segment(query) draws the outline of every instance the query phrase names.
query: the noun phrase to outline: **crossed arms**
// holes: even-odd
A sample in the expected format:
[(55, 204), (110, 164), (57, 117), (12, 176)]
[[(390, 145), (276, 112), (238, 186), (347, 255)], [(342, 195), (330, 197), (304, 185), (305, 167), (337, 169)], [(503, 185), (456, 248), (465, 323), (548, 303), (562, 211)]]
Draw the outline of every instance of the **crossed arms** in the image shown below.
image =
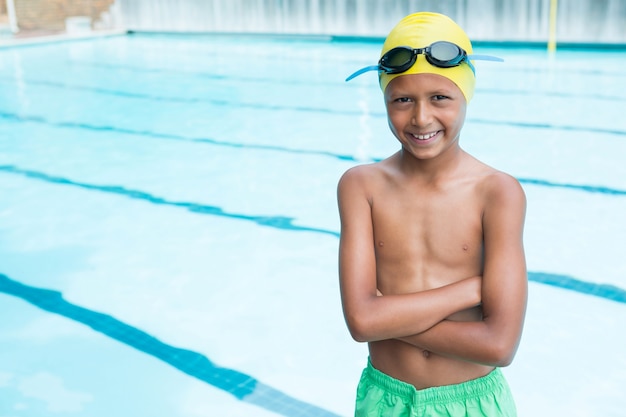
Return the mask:
[[(515, 179), (505, 175), (496, 175), (487, 183), (482, 223), (483, 227), (484, 263), (482, 276), (466, 278), (446, 286), (409, 294), (377, 296), (376, 265), (373, 244), (373, 230), (370, 201), (365, 191), (364, 178), (356, 171), (343, 176), (338, 189), (339, 208), (342, 225), (339, 258), (340, 286), (345, 319), (352, 336), (356, 341), (367, 342), (389, 339), (398, 339), (443, 356), (493, 366), (507, 366), (512, 361), (521, 337), (527, 299), (527, 282), (522, 237), (526, 203), (524, 193)], [(483, 317), (481, 321), (461, 322), (446, 320), (451, 314), (473, 307), (482, 303)]]

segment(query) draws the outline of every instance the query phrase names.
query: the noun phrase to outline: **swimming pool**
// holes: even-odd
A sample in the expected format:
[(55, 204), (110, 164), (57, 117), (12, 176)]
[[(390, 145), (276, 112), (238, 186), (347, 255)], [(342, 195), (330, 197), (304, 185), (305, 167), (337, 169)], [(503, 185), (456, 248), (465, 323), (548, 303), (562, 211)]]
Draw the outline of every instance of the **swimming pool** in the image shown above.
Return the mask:
[[(0, 309), (5, 319), (0, 326), (0, 416), (90, 415), (209, 416), (350, 416), (357, 379), (366, 359), (366, 348), (348, 338), (339, 303), (336, 266), (339, 227), (335, 199), (336, 180), (349, 166), (386, 157), (398, 148), (388, 130), (374, 74), (343, 83), (345, 76), (376, 59), (378, 43), (253, 37), (131, 35), (0, 50)], [(552, 60), (540, 49), (477, 47), (481, 52), (503, 56), (505, 64), (477, 62), (478, 83), (461, 142), (463, 147), (486, 162), (519, 178), (529, 199), (525, 241), (531, 282), (529, 308), (523, 340), (514, 364), (504, 370), (516, 396), (521, 416), (619, 416), (626, 404), (622, 392), (626, 382), (624, 322), (626, 318), (626, 265), (622, 255), (626, 230), (626, 119), (626, 59), (622, 51), (560, 51)]]

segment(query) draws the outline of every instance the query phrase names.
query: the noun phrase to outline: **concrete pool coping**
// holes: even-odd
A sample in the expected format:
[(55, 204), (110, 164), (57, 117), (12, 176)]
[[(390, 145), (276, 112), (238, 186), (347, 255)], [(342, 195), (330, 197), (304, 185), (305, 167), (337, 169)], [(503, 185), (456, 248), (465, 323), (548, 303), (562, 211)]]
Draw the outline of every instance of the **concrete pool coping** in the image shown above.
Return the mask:
[(6, 48), (35, 45), (71, 41), (90, 40), (100, 38), (115, 36), (125, 35), (129, 32), (125, 29), (112, 29), (110, 30), (97, 30), (81, 33), (51, 32), (27, 32), (15, 34), (11, 36), (4, 37), (0, 37), (0, 49)]

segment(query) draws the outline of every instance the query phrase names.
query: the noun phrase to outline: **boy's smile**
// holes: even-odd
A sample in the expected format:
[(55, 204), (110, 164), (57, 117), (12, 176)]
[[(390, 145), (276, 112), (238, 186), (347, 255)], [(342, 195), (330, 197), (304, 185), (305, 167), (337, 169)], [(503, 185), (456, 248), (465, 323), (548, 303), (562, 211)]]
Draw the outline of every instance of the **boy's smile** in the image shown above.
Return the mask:
[(425, 141), (430, 139), (442, 131), (435, 131), (437, 132), (433, 132), (426, 134), (421, 135), (419, 134), (412, 134), (415, 138), (421, 141)]
[(404, 150), (418, 159), (432, 159), (442, 154), (448, 149), (458, 147), (458, 139), (464, 122), (466, 110), (466, 101), (461, 91), (453, 82), (446, 78), (435, 74), (410, 74), (405, 76), (397, 77), (389, 83), (384, 94), (390, 129), (401, 143)]
[(439, 131), (436, 131), (424, 134), (411, 133), (410, 135), (422, 145), (435, 141), (437, 136), (438, 135), (444, 131), (440, 130), (437, 130)]

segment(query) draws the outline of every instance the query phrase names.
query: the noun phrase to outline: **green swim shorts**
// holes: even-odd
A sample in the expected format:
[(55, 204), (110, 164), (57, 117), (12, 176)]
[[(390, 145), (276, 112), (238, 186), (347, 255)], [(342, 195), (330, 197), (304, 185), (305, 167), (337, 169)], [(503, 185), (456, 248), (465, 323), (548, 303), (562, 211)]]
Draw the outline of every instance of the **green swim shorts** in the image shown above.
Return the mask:
[(368, 360), (368, 365), (363, 372), (357, 390), (355, 417), (436, 417), (440, 416), (451, 417), (473, 417), (477, 416), (498, 417), (513, 417), (517, 416), (516, 408), (508, 385), (501, 371), (497, 368), (486, 376), (458, 384), (416, 390), (414, 386), (391, 377), (374, 368)]

